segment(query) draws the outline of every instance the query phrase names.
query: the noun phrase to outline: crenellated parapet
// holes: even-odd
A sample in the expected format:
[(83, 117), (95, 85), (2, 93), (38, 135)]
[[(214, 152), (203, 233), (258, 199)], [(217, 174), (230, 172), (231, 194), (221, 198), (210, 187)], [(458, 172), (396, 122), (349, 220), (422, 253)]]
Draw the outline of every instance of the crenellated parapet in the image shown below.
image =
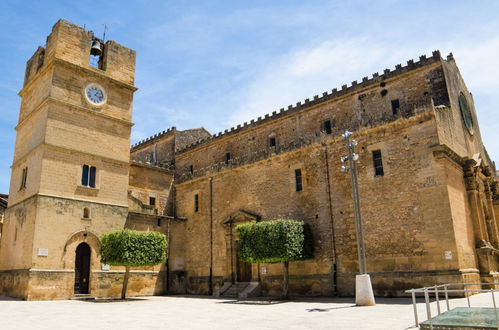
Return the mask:
[(138, 148), (141, 147), (145, 146), (145, 145), (153, 142), (167, 135), (171, 135), (172, 134), (176, 131), (176, 127), (172, 125), (172, 127), (165, 130), (147, 138), (136, 143), (131, 146), (131, 151), (133, 151)]
[[(401, 64), (397, 64), (394, 69), (385, 69), (382, 74), (376, 72), (370, 77), (363, 77), (360, 83), (356, 80), (349, 85), (345, 84), (340, 88), (335, 88), (330, 91), (325, 91), (320, 95), (316, 95), (312, 98), (308, 98), (293, 105), (290, 105), (286, 108), (282, 108), (273, 112), (244, 123), (219, 132), (210, 137), (201, 139), (183, 149), (177, 152), (180, 153), (187, 151), (207, 142), (223, 138), (227, 136), (233, 135), (253, 127), (264, 124), (300, 111), (349, 94), (370, 87), (377, 85), (383, 88), (386, 84), (385, 81), (387, 80), (438, 62), (442, 60), (440, 51), (435, 50), (430, 57), (423, 55), (420, 56), (418, 61), (408, 60), (405, 66)], [(447, 56), (447, 60), (453, 60), (452, 53)]]

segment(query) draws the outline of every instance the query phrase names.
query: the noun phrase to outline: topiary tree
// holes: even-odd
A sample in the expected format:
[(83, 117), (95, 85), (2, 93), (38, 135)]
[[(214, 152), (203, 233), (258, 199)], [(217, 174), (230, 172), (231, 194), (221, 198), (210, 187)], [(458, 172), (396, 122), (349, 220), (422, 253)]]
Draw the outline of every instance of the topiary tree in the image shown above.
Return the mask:
[(283, 296), (289, 298), (289, 262), (313, 258), (313, 241), (311, 231), (309, 226), (303, 222), (289, 219), (279, 219), (268, 221), (254, 222), (238, 225), (236, 229), (239, 239), (237, 248), (240, 258), (248, 262), (255, 263), (276, 263), (283, 262), (284, 269)]
[(141, 232), (125, 229), (102, 235), (102, 244), (100, 252), (101, 256), (101, 263), (117, 266), (125, 266), (125, 273), (121, 295), (121, 299), (125, 299), (130, 271), (130, 267), (145, 266), (153, 266), (162, 263), (166, 258), (166, 249), (167, 245), (166, 236), (157, 232)]

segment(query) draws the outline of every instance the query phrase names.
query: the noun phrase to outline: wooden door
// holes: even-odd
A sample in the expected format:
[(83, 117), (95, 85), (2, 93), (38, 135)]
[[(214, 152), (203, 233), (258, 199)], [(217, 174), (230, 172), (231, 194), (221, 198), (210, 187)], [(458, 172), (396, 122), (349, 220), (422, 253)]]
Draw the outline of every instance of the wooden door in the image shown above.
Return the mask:
[(75, 271), (75, 277), (74, 290), (75, 294), (89, 294), (89, 286), (90, 264), (90, 259), (91, 253), (90, 248), (87, 243), (82, 243), (78, 245), (76, 250)]
[(252, 264), (248, 262), (246, 262), (240, 259), (238, 255), (236, 255), (237, 260), (236, 271), (237, 282), (250, 282), (252, 277)]

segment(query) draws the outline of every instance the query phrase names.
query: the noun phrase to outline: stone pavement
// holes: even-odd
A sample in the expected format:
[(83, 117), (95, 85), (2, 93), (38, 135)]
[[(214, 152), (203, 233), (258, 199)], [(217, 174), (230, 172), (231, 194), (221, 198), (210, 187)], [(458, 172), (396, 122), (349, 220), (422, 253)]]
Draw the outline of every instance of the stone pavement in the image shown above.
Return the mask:
[[(137, 298), (127, 301), (99, 302), (71, 301), (19, 301), (0, 296), (0, 330), (41, 329), (343, 329), (376, 329), (391, 330), (414, 329), (413, 307), (409, 298), (377, 298), (377, 305), (370, 307), (356, 307), (351, 298), (325, 298), (293, 299), (289, 301), (270, 300), (266, 298), (246, 300), (225, 299), (202, 296), (157, 296)], [(492, 306), (491, 296), (487, 293), (471, 297), (471, 306)], [(467, 306), (466, 299), (453, 299), (450, 307)], [(425, 311), (424, 302), (418, 305), (421, 322)], [(436, 314), (436, 307), (433, 303), (433, 310)], [(441, 303), (443, 312), (445, 303)]]

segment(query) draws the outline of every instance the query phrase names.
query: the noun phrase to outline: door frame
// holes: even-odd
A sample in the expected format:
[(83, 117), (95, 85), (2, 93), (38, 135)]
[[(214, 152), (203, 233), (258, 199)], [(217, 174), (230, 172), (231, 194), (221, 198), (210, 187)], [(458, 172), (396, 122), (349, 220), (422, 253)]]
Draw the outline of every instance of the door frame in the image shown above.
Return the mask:
[[(242, 209), (232, 213), (232, 214), (221, 223), (225, 229), (226, 253), (226, 271), (225, 280), (230, 280), (233, 284), (237, 283), (237, 248), (236, 244), (237, 240), (237, 234), (235, 227), (240, 224), (255, 221), (261, 221), (261, 216), (255, 213)], [(251, 264), (251, 282), (259, 281), (259, 277), (258, 264)]]

